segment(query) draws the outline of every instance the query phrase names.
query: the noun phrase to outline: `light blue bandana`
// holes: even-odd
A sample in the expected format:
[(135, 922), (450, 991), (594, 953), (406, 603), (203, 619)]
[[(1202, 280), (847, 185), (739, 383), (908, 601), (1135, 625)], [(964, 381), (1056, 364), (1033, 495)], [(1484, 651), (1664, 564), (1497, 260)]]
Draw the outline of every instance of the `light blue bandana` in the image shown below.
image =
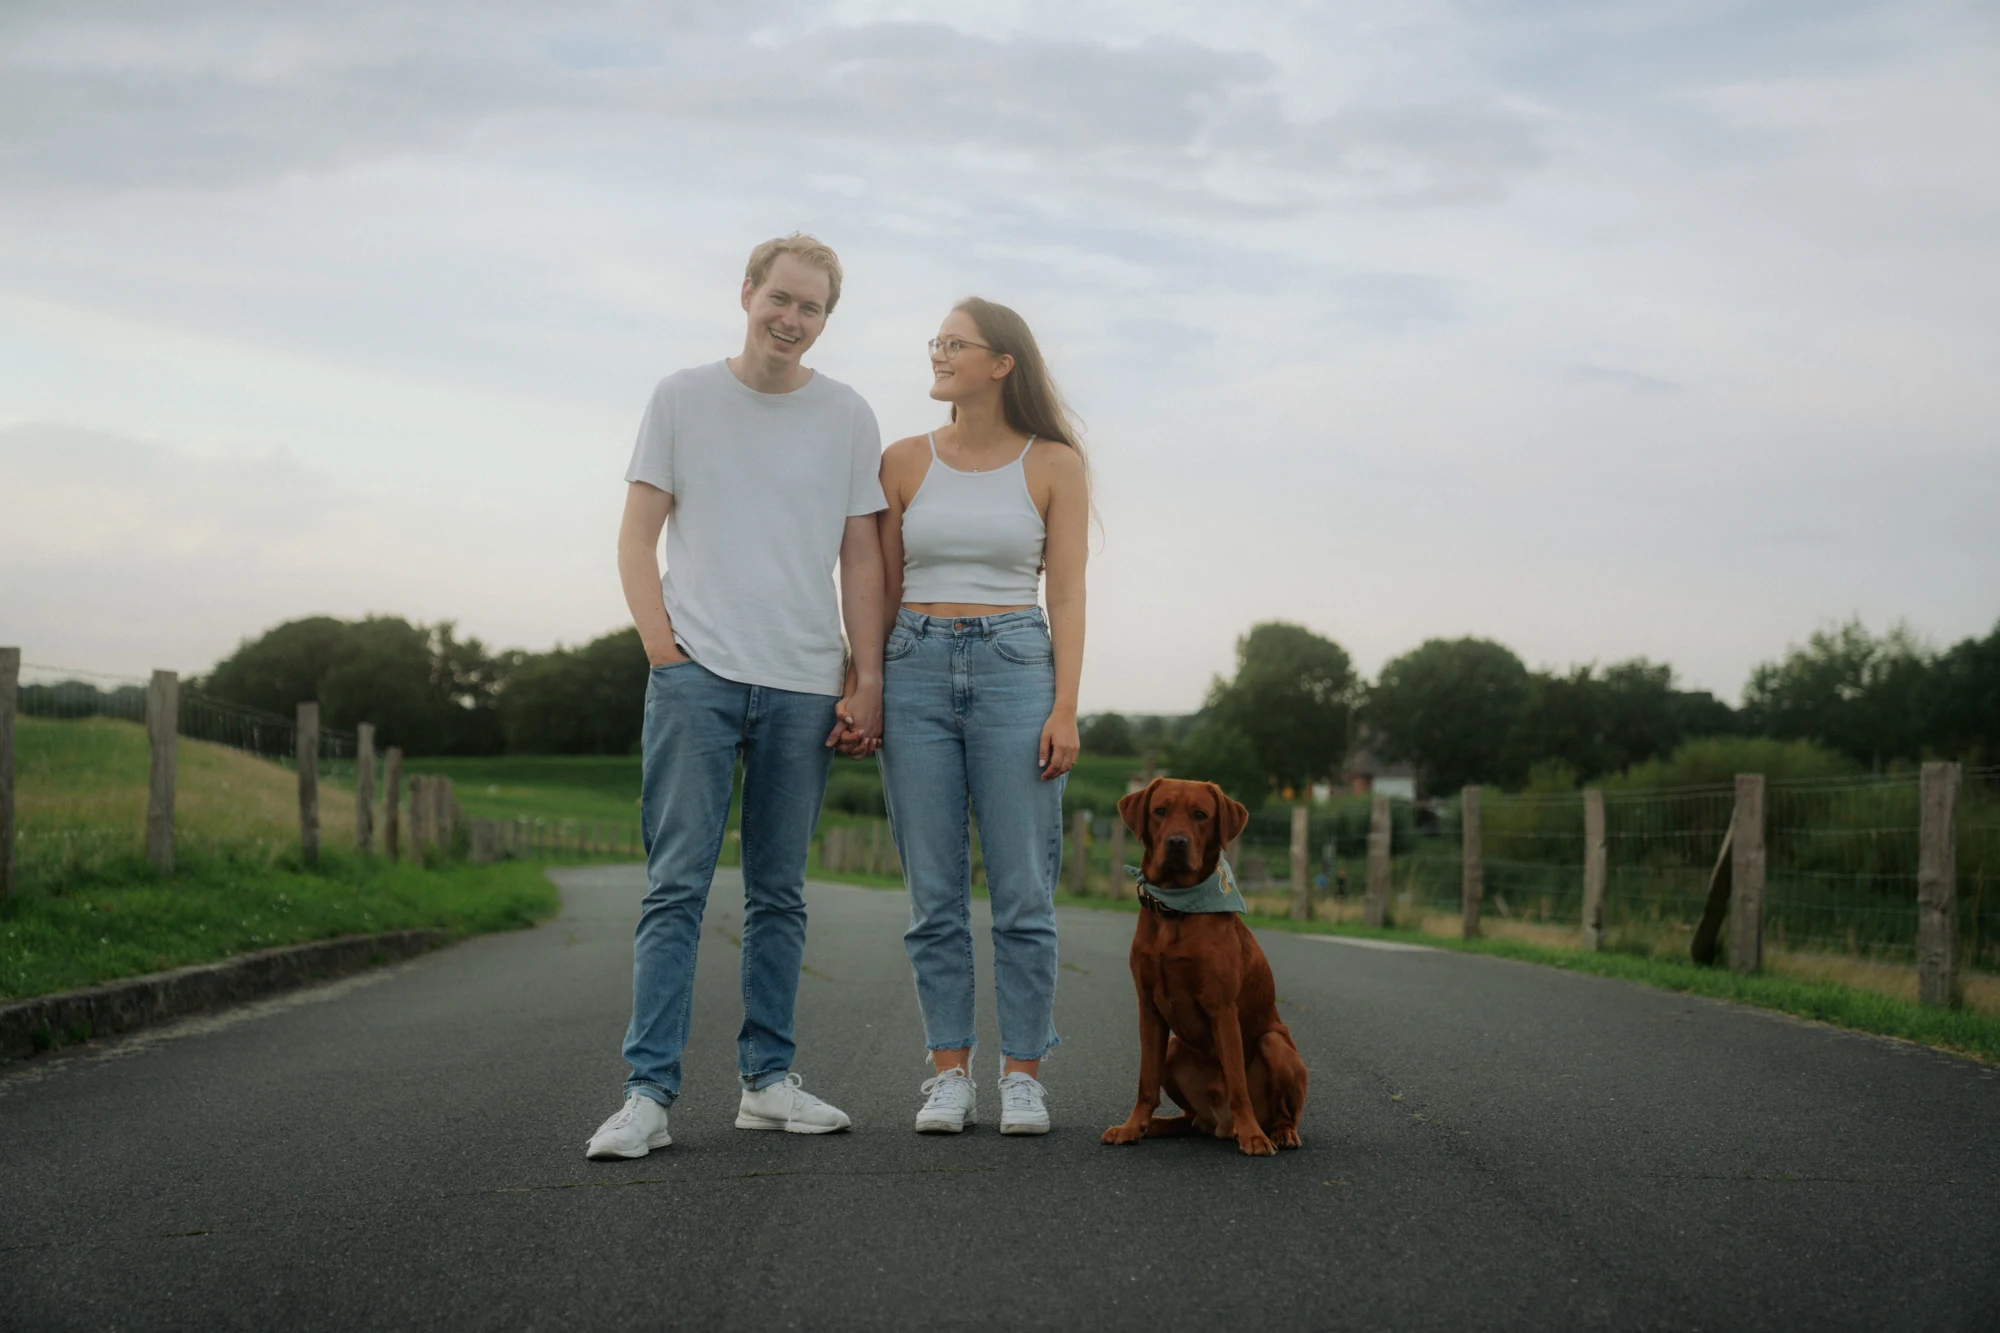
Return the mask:
[(1176, 913), (1203, 914), (1247, 911), (1247, 905), (1239, 892), (1233, 872), (1225, 858), (1219, 858), (1216, 872), (1197, 884), (1184, 888), (1164, 888), (1147, 882), (1140, 868), (1127, 865), (1124, 872), (1137, 881), (1140, 893)]

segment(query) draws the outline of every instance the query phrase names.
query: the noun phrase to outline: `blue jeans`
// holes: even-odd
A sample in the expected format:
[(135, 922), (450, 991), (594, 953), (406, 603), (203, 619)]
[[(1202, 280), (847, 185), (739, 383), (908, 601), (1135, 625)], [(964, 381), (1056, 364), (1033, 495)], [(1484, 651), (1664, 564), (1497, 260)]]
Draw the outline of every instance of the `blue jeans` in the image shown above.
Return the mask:
[(1043, 781), (1038, 753), (1040, 734), (1055, 702), (1051, 640), (1039, 608), (986, 617), (939, 618), (901, 610), (884, 652), (884, 739), (878, 758), (892, 827), (913, 906), (905, 938), (931, 1050), (965, 1049), (974, 1045), (974, 959), (970, 917), (971, 870), (968, 801), (980, 835), (991, 907), (999, 1032), (1004, 1057), (1037, 1061), (1059, 1041), (1052, 1019), (1057, 970), (1057, 937), (1053, 901), (1062, 855), (1062, 778)]
[(809, 845), (822, 802), (833, 752), (823, 744), (834, 723), (835, 697), (736, 683), (690, 661), (651, 669), (647, 690), (642, 738), (641, 816), (649, 880), (635, 937), (632, 1016), (622, 1052), (632, 1071), (625, 1088), (670, 1107), (680, 1090), (701, 921), (724, 836), (738, 757), (743, 762), (742, 867), (746, 902), (741, 965), (745, 1017), (738, 1038), (739, 1068), (746, 1088), (761, 1088), (782, 1080), (794, 1057), (793, 1020), (807, 926), (803, 887)]

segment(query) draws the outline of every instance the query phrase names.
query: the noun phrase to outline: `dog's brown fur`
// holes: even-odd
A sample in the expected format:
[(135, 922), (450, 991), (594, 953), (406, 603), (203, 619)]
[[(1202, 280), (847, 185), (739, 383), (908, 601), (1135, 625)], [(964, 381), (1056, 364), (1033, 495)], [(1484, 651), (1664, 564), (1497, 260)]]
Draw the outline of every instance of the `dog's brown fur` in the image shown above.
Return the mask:
[[(1260, 947), (1237, 913), (1167, 915), (1142, 907), (1129, 958), (1138, 998), (1141, 1057), (1137, 1103), (1126, 1121), (1105, 1131), (1102, 1142), (1115, 1145), (1194, 1131), (1235, 1140), (1246, 1155), (1272, 1155), (1278, 1147), (1302, 1147), (1297, 1126), (1305, 1104), (1308, 1075), (1287, 1027), (1277, 1015), (1274, 976)], [(1143, 845), (1142, 870), (1148, 882), (1166, 888), (1191, 887), (1214, 873), (1225, 846), (1243, 830), (1248, 812), (1213, 784), (1161, 778), (1119, 801), (1120, 815)], [(1183, 1112), (1166, 1118), (1154, 1115), (1163, 1089)]]

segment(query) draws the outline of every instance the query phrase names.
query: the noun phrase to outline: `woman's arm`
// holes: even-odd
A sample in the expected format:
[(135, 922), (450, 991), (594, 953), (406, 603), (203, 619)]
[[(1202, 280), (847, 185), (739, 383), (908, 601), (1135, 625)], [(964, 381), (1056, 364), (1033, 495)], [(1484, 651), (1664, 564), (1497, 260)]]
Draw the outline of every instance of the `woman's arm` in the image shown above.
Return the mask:
[(651, 665), (670, 665), (686, 659), (675, 643), (671, 622), (663, 602), (658, 547), (660, 535), (674, 504), (674, 495), (642, 482), (631, 482), (628, 489), (617, 545), (617, 562), (623, 593)]
[(1052, 443), (1046, 456), (1050, 484), (1045, 555), (1046, 595), (1054, 658), (1056, 701), (1041, 735), (1039, 755), (1045, 781), (1070, 771), (1080, 751), (1077, 714), (1085, 636), (1085, 586), (1089, 507), (1084, 469), (1076, 452), (1066, 446)]
[(887, 507), (878, 514), (878, 519), (885, 588), (884, 641), (893, 630), (903, 598), (905, 552), (902, 531), (902, 521), (912, 490), (913, 449), (917, 442), (914, 437), (893, 444), (884, 454), (881, 477)]

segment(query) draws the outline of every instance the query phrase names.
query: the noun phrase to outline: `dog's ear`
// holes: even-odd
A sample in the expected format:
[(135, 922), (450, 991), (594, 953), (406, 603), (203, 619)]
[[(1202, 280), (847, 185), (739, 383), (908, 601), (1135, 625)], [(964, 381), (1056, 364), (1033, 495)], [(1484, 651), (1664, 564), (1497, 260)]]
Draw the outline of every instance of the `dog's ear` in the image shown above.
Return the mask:
[(1208, 783), (1217, 803), (1217, 816), (1222, 842), (1225, 847), (1236, 840), (1247, 825), (1248, 815), (1246, 807), (1228, 797), (1217, 784)]
[(1151, 797), (1160, 780), (1156, 778), (1141, 790), (1127, 794), (1118, 801), (1118, 809), (1122, 820), (1131, 831), (1143, 839), (1150, 808)]

